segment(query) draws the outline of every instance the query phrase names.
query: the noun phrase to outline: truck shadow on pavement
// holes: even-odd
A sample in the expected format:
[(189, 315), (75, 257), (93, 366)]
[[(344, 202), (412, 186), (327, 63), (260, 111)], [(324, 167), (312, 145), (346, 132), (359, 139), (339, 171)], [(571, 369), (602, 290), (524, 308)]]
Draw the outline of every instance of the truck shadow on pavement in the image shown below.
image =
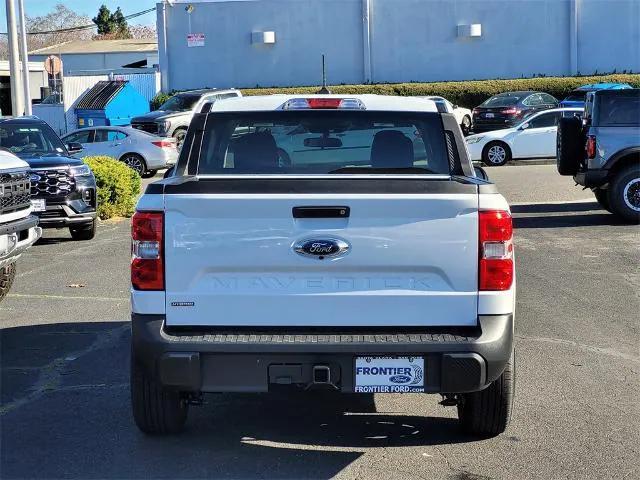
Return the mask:
[(610, 226), (625, 225), (618, 218), (602, 209), (597, 202), (569, 203), (552, 204), (539, 203), (512, 205), (510, 210), (514, 216), (514, 228), (552, 228), (575, 227), (604, 226)]
[[(399, 412), (378, 412), (372, 395), (339, 395), (332, 392), (307, 392), (301, 395), (271, 394), (225, 394), (205, 396), (206, 405), (192, 408), (184, 433), (173, 436), (145, 436), (136, 429), (130, 412), (128, 379), (129, 359), (129, 322), (71, 323), (0, 329), (2, 376), (2, 405), (0, 409), (1, 461), (2, 478), (266, 478), (331, 478), (370, 449), (448, 444), (477, 440), (462, 434), (455, 419), (412, 415)], [(434, 396), (424, 398), (426, 412), (428, 403), (438, 401)]]

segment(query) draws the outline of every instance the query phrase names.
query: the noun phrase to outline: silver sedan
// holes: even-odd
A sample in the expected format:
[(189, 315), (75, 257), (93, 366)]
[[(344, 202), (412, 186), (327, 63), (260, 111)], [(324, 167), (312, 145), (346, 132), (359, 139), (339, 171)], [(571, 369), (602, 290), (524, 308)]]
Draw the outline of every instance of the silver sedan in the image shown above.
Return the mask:
[(156, 136), (152, 134), (129, 127), (110, 126), (90, 127), (76, 130), (62, 137), (64, 144), (76, 143), (81, 144), (83, 149), (73, 155), (79, 158), (102, 155), (113, 157), (123, 162), (136, 171), (144, 178), (152, 177), (160, 169), (168, 168), (176, 163), (178, 155), (175, 139)]

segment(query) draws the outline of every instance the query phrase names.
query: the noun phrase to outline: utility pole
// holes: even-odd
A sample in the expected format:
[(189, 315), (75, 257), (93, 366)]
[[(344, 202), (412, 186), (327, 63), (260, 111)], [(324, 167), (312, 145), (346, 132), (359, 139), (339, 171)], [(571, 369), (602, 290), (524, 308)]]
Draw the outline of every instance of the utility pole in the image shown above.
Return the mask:
[(23, 99), (21, 91), (21, 84), (19, 80), (20, 73), (18, 49), (18, 42), (16, 25), (15, 8), (14, 0), (6, 0), (6, 8), (8, 35), (8, 42), (10, 66), (10, 82), (11, 90), (12, 112), (12, 116), (19, 116), (23, 114)]
[(18, 0), (18, 6), (20, 26), (20, 53), (22, 60), (22, 73), (23, 89), (25, 109), (25, 115), (32, 115), (32, 106), (29, 79), (29, 67), (27, 47), (26, 25), (25, 18), (24, 0)]

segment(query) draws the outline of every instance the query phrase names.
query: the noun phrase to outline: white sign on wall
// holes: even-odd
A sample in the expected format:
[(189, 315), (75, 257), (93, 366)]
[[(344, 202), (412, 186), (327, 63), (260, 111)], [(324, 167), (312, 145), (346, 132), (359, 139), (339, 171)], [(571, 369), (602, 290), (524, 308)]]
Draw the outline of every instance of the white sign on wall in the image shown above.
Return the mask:
[(205, 45), (205, 34), (203, 33), (189, 33), (191, 34), (187, 34), (187, 43), (188, 47), (204, 47)]

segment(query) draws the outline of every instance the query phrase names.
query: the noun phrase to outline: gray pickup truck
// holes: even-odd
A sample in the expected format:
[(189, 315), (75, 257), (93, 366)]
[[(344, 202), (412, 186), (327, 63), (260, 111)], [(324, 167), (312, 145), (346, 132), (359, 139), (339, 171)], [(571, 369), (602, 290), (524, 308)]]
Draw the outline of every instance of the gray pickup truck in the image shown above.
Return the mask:
[(607, 90), (591, 92), (587, 95), (584, 115), (581, 121), (578, 117), (562, 119), (558, 130), (557, 145), (557, 163), (559, 174), (573, 176), (577, 184), (592, 189), (598, 202), (602, 207), (626, 221), (635, 224), (640, 223), (640, 89), (628, 89), (626, 90)]
[(201, 89), (180, 92), (171, 97), (156, 110), (132, 119), (131, 126), (136, 129), (145, 131), (159, 136), (175, 138), (179, 150), (181, 147), (193, 115), (201, 110), (206, 103), (214, 103), (219, 100), (242, 96), (240, 90), (230, 89)]

